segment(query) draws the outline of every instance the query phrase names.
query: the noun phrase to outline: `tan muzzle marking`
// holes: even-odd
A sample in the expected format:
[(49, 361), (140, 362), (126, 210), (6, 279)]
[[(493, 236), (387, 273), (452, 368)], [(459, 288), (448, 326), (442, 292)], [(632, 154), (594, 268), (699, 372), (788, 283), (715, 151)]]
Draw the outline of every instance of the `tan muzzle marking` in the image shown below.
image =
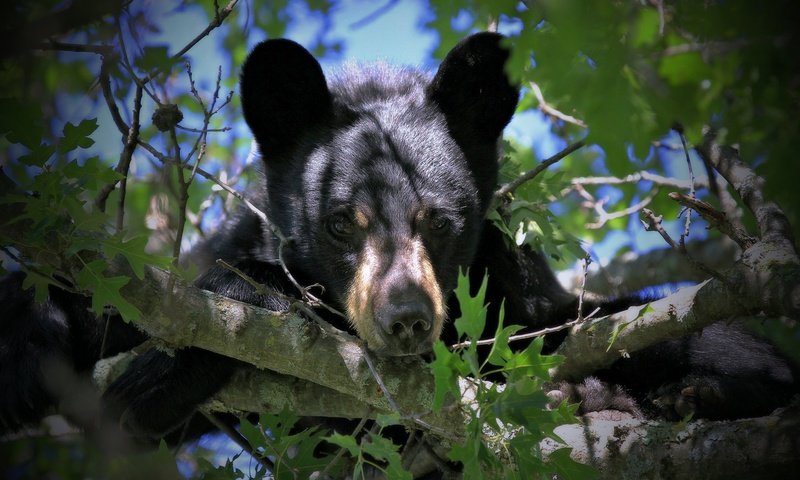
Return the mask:
[[(381, 272), (386, 271), (383, 264), (384, 260), (377, 243), (374, 239), (368, 238), (365, 243), (365, 248), (361, 254), (354, 278), (346, 297), (346, 306), (349, 321), (360, 337), (367, 342), (370, 349), (377, 351), (385, 350), (388, 346), (379, 331), (379, 326), (374, 316), (373, 300), (379, 287)], [(423, 243), (419, 237), (415, 237), (397, 252), (401, 256), (394, 261), (403, 263), (398, 267), (406, 269), (410, 279), (423, 290), (430, 299), (433, 307), (433, 323), (430, 334), (431, 343), (440, 337), (446, 315), (444, 299), (431, 262)]]

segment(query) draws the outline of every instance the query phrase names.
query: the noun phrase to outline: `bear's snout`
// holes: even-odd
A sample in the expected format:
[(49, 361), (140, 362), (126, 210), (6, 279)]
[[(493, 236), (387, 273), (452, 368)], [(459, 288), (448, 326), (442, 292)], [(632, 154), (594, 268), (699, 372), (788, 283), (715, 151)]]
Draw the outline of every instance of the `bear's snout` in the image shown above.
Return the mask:
[(396, 289), (388, 295), (388, 302), (382, 305), (376, 306), (375, 319), (379, 327), (378, 332), (390, 349), (401, 354), (408, 354), (423, 353), (430, 350), (435, 339), (431, 337), (434, 320), (433, 303), (424, 290), (418, 286), (413, 285)]
[[(411, 355), (429, 352), (440, 335), (445, 317), (444, 299), (432, 265), (422, 242), (418, 237), (399, 242), (384, 242), (371, 237), (365, 243), (353, 281), (349, 289), (346, 302), (349, 319), (360, 337), (366, 341), (370, 349), (385, 355)], [(388, 252), (384, 251), (387, 243), (401, 246)]]

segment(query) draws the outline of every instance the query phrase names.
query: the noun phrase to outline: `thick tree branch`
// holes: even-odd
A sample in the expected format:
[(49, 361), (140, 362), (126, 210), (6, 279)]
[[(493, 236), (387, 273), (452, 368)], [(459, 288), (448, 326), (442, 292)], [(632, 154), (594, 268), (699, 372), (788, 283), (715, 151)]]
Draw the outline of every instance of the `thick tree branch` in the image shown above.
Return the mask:
[[(652, 286), (680, 282), (701, 282), (708, 276), (696, 268), (694, 264), (683, 255), (676, 255), (672, 249), (665, 248), (642, 254), (628, 252), (618, 255), (607, 264), (594, 269), (590, 269), (586, 283), (586, 289), (591, 292), (607, 296), (618, 296), (623, 293), (640, 290)], [(692, 242), (687, 245), (692, 256), (713, 270), (720, 271), (731, 267), (740, 251), (734, 242), (724, 237)], [(576, 271), (567, 287), (576, 292), (580, 282), (580, 274)]]
[[(742, 313), (744, 307), (754, 307), (739, 303), (737, 296), (715, 280), (709, 280), (696, 286), (681, 289), (674, 294), (649, 304), (648, 312), (642, 307), (632, 307), (625, 311), (575, 326), (556, 352), (566, 356), (565, 362), (550, 372), (555, 380), (578, 380), (598, 370), (609, 366), (615, 361), (627, 354), (668, 339), (681, 337), (718, 321), (730, 318)], [(617, 332), (613, 343), (609, 343)]]
[[(800, 465), (800, 409), (795, 406), (765, 417), (729, 421), (709, 422), (698, 421), (678, 424), (634, 419), (624, 414), (614, 415), (610, 412), (591, 413), (584, 417), (584, 424), (568, 424), (557, 427), (554, 432), (572, 448), (571, 457), (579, 462), (595, 466), (602, 472), (602, 478), (612, 479), (627, 478), (693, 478), (709, 480), (794, 478)], [(547, 442), (542, 446), (545, 455), (564, 445), (554, 442)]]
[[(557, 350), (567, 356), (566, 362), (552, 372), (556, 379), (576, 380), (609, 365), (622, 356), (662, 341), (679, 337), (714, 323), (748, 313), (764, 312), (772, 316), (800, 317), (800, 264), (788, 220), (777, 205), (764, 199), (762, 193), (763, 180), (739, 159), (736, 149), (715, 145), (708, 136), (704, 147), (707, 157), (733, 187), (756, 218), (760, 229), (760, 238), (743, 244), (749, 245), (738, 262), (720, 277), (712, 279), (690, 288), (682, 289), (670, 296), (650, 304), (650, 309), (642, 314), (638, 308), (573, 327), (571, 334)], [(657, 224), (656, 218), (651, 216), (651, 224)]]
[[(178, 347), (193, 345), (253, 364), (258, 367), (316, 383), (359, 400), (380, 411), (391, 411), (389, 403), (376, 383), (364, 357), (364, 347), (361, 341), (343, 332), (335, 334), (295, 314), (272, 312), (176, 282), (172, 291), (168, 291), (170, 275), (162, 271), (150, 268), (144, 281), (133, 280), (122, 290), (125, 297), (143, 313), (137, 324), (151, 335)], [(462, 422), (456, 412), (431, 414), (433, 379), (426, 364), (418, 357), (376, 358), (374, 364), (403, 415), (424, 420), (436, 433), (458, 438)]]
[[(299, 416), (313, 416), (355, 418), (373, 418), (380, 411), (353, 397), (305, 380), (253, 367), (241, 369), (235, 374), (228, 385), (206, 404), (205, 409), (212, 411), (240, 414), (252, 412), (280, 412), (286, 407)], [(121, 374), (137, 354), (132, 352), (127, 352), (99, 361), (95, 366), (93, 376), (94, 382), (102, 391)]]

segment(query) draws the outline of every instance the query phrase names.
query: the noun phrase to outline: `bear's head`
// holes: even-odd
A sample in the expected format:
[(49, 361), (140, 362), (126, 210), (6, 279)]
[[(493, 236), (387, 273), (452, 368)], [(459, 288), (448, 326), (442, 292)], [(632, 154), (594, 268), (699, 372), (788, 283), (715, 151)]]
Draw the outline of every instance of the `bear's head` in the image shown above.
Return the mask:
[(283, 253), (289, 270), (323, 286), (344, 309), (354, 329), (372, 350), (393, 356), (427, 352), (439, 336), (446, 317), (446, 299), (455, 286), (458, 270), (470, 266), (496, 183), (498, 171), (498, 141), (518, 102), (518, 89), (510, 84), (503, 70), (509, 52), (500, 46), (501, 36), (483, 32), (464, 39), (447, 56), (432, 79), (417, 71), (379, 65), (363, 68), (350, 67), (328, 83), (319, 64), (307, 50), (290, 40), (268, 40), (256, 46), (241, 69), (241, 96), (245, 119), (255, 138), (264, 161), (267, 187), (267, 215), (292, 242)]

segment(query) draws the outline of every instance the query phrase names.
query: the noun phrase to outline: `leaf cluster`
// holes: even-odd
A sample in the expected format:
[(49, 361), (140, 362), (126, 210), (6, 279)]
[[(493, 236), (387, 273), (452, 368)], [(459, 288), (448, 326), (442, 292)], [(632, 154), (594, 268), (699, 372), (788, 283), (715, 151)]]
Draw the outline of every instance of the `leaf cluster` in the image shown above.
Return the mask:
[[(523, 328), (517, 325), (503, 326), (504, 311), (501, 306), (493, 343), (483, 362), (477, 342), (482, 338), (487, 322), (487, 308), (485, 298), (488, 276), (484, 276), (484, 280), (475, 295), (471, 295), (468, 277), (461, 272), (455, 292), (462, 314), (454, 323), (460, 337), (470, 341), (469, 345), (452, 351), (440, 341), (434, 346), (435, 360), (430, 364), (435, 380), (434, 409), (440, 409), (452, 404), (461, 405), (468, 420), (465, 441), (453, 447), (448, 455), (451, 460), (460, 462), (464, 467), (464, 478), (471, 479), (515, 478), (548, 478), (557, 472), (561, 478), (592, 478), (595, 470), (572, 461), (566, 448), (544, 459), (539, 450), (539, 445), (546, 438), (559, 439), (553, 430), (558, 425), (575, 422), (576, 406), (562, 403), (553, 409), (545, 392), (546, 382), (550, 381), (549, 370), (562, 362), (563, 358), (556, 355), (542, 355), (543, 336), (534, 340), (521, 350), (515, 351), (509, 344), (509, 338)], [(460, 385), (468, 384), (468, 395), (464, 394)]]
[(98, 127), (96, 119), (87, 119), (78, 124), (66, 123), (59, 138), (52, 144), (37, 139), (34, 143), (19, 132), (30, 126), (27, 122), (16, 124), (11, 120), (12, 112), (3, 111), (6, 140), (30, 152), (20, 156), (18, 164), (14, 164), (10, 173), (21, 179), (0, 201), (5, 209), (4, 219), (6, 227), (0, 235), (0, 244), (14, 248), (26, 273), (24, 288), (34, 287), (37, 301), (42, 301), (47, 297), (49, 285), (55, 285), (92, 296), (92, 310), (101, 315), (106, 305), (113, 305), (127, 321), (137, 318), (141, 313), (121, 296), (120, 291), (130, 280), (127, 276), (106, 276), (107, 264), (117, 256), (125, 259), (137, 277), (143, 279), (145, 265), (170, 266), (164, 258), (145, 253), (146, 237), (125, 238), (122, 233), (114, 231), (107, 213), (97, 208), (93, 199), (104, 185), (122, 180), (122, 176), (96, 156), (82, 158), (77, 151), (93, 146), (94, 141), (90, 136)]

